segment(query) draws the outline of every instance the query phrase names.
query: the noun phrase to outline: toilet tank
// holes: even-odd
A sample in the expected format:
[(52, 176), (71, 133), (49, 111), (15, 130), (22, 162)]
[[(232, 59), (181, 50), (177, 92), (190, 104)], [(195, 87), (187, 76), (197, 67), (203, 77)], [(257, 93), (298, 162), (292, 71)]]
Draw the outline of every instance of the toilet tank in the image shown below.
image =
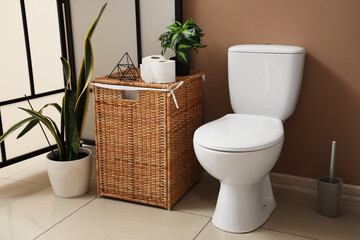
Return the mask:
[(234, 112), (238, 113), (267, 116), (285, 120), (294, 112), (299, 94), (302, 80), (305, 52), (304, 48), (295, 46), (273, 45), (238, 45), (229, 48), (228, 53), (228, 76), (231, 105)]

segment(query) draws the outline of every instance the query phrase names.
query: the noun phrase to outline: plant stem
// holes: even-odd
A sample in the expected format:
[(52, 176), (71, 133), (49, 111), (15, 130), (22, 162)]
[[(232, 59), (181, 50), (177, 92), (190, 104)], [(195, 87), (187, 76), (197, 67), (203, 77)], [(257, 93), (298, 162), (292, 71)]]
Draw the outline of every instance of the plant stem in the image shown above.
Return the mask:
[[(38, 119), (38, 122), (43, 133), (47, 141), (49, 146), (50, 146), (52, 154), (53, 154), (54, 159), (55, 161), (55, 154), (53, 150), (49, 140), (42, 126), (40, 121)], [(29, 105), (32, 110), (34, 111), (34, 110), (26, 94), (24, 94), (25, 97), (27, 102), (28, 102)]]

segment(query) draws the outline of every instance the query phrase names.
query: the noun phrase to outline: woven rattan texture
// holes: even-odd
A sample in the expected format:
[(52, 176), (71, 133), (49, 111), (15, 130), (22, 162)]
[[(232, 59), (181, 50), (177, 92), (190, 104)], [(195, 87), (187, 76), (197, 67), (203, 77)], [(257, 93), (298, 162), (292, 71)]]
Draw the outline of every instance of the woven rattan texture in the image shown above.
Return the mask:
[[(200, 78), (199, 77), (199, 76), (204, 74), (204, 72), (198, 71), (191, 71), (190, 75), (180, 77), (176, 77), (176, 82), (174, 83), (166, 83), (168, 84), (160, 83), (147, 83), (142, 80), (142, 78), (139, 78), (135, 81), (130, 82), (128, 81), (121, 81), (116, 79), (110, 78), (109, 79), (109, 75), (93, 79), (92, 82), (95, 83), (111, 84), (118, 85), (128, 86), (145, 87), (151, 88), (168, 89), (172, 89), (176, 87), (180, 81), (188, 81), (196, 79)], [(116, 76), (116, 73), (115, 73), (110, 76)], [(140, 71), (140, 69), (137, 70)]]
[[(184, 81), (183, 85), (174, 92), (179, 105), (177, 109), (171, 96), (167, 96), (168, 92), (154, 91), (138, 91), (138, 100), (122, 99), (122, 91), (102, 88), (94, 86), (93, 90), (95, 103), (95, 118), (97, 165), (98, 195), (138, 202), (170, 209), (189, 188), (200, 179), (200, 166), (195, 156), (192, 144), (193, 133), (201, 124), (201, 92), (203, 72), (192, 72), (190, 76), (177, 78), (177, 82)], [(163, 88), (172, 89), (179, 83), (167, 84), (150, 84), (140, 81), (134, 82), (132, 86), (150, 87), (155, 88), (159, 85)], [(93, 82), (114, 84), (114, 79), (104, 78), (93, 79)], [(131, 86), (132, 82), (126, 82), (125, 86)]]

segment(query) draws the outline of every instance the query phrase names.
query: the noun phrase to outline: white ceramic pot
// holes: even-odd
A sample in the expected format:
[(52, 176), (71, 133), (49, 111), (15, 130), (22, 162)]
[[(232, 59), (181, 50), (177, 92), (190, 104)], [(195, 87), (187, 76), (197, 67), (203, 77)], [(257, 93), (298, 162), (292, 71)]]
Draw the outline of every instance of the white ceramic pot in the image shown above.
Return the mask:
[[(87, 156), (77, 160), (69, 161), (54, 161), (53, 154), (52, 152), (47, 154), (47, 165), (49, 178), (54, 192), (58, 197), (68, 198), (80, 196), (84, 194), (88, 191), (91, 176), (92, 164), (92, 152), (88, 149), (84, 148), (80, 148), (79, 153), (86, 153)], [(55, 150), (55, 155), (58, 154), (58, 150)]]

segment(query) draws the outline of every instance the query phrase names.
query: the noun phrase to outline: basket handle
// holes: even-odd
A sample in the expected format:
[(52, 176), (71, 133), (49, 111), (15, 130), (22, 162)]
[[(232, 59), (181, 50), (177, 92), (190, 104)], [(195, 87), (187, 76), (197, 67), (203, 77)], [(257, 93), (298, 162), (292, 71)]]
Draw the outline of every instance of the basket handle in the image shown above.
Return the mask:
[(169, 92), (170, 91), (167, 96), (170, 97), (171, 94), (172, 96), (177, 109), (179, 108), (174, 92), (174, 91), (180, 87), (184, 82), (185, 81), (181, 81), (175, 88), (170, 90), (169, 88)]
[(176, 108), (179, 108), (174, 92), (176, 90), (185, 83), (182, 81), (174, 88), (168, 89), (150, 88), (141, 87), (129, 86), (118, 85), (108, 84), (96, 83), (92, 83), (93, 86), (109, 89), (116, 90), (129, 90), (131, 91), (136, 90), (155, 91), (159, 91), (170, 92), (166, 95), (169, 97), (172, 95)]

